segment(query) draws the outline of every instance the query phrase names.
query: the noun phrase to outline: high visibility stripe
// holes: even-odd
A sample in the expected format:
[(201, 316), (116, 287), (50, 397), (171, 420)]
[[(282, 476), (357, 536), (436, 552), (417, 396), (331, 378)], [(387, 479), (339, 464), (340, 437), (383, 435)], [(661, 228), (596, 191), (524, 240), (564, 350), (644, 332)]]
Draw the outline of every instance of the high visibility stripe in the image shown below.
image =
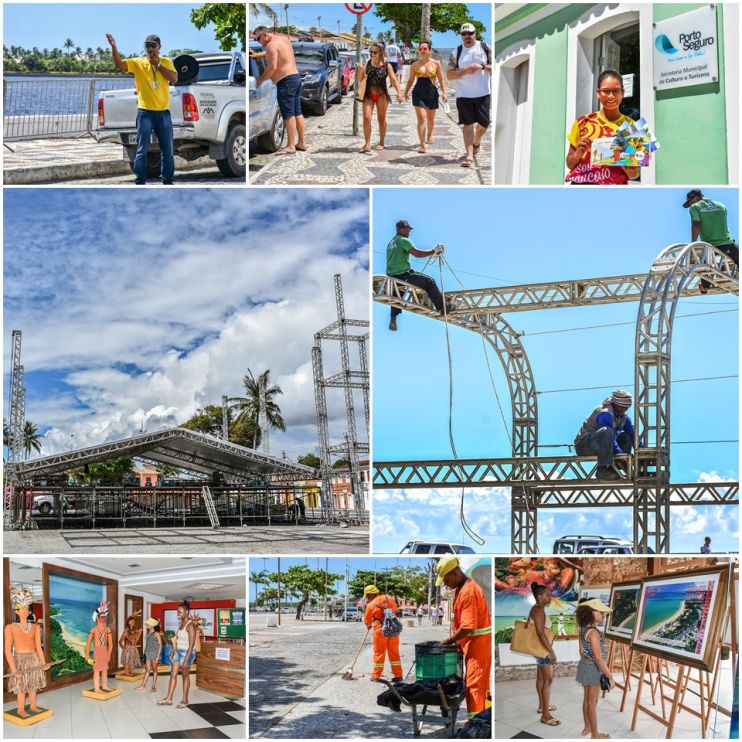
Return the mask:
[(384, 663), (373, 663), (373, 667), (379, 667), (383, 668), (384, 667)]
[(492, 626), (489, 626), (484, 628), (475, 630), (471, 632), (468, 636), (478, 636), (482, 635), (491, 634), (492, 630)]

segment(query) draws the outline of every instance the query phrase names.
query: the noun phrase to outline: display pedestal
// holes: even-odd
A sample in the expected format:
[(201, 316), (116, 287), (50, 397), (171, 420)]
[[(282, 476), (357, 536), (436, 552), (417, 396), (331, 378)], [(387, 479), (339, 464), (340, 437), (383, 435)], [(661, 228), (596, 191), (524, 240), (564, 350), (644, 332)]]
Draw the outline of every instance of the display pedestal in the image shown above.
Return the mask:
[(127, 675), (124, 673), (119, 673), (114, 676), (117, 680), (128, 682), (140, 682), (144, 677), (144, 673), (140, 673), (133, 675)]
[(121, 690), (118, 688), (111, 688), (107, 690), (100, 689), (97, 693), (93, 688), (82, 690), (82, 696), (105, 701), (115, 697), (121, 694)]
[(45, 719), (52, 717), (53, 713), (51, 709), (45, 709), (40, 707), (38, 711), (34, 712), (30, 710), (29, 706), (26, 706), (25, 709), (29, 716), (24, 718), (18, 715), (17, 709), (4, 711), (4, 720), (19, 726), (29, 726), (37, 723)]

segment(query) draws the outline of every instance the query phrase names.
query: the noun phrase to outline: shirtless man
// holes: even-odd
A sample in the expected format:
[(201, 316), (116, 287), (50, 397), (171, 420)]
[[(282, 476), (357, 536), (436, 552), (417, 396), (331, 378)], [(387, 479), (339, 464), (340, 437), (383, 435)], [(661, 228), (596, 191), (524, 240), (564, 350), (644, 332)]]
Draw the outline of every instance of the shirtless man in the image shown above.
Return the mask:
[[(5, 626), (4, 635), (5, 656), (10, 670), (10, 677), (8, 681), (8, 691), (17, 695), (17, 715), (21, 718), (26, 718), (43, 710), (37, 706), (37, 692), (45, 687), (46, 683), (45, 671), (50, 669), (51, 665), (46, 662), (41, 644), (39, 627), (34, 623), (29, 623), (29, 618), (33, 596), (29, 589), (10, 587), (11, 603), (18, 620)], [(30, 712), (26, 711), (26, 696), (29, 702), (28, 708)]]
[[(287, 130), (287, 145), (276, 152), (277, 156), (307, 150), (304, 138), (304, 119), (301, 106), (301, 79), (296, 65), (292, 46), (288, 37), (270, 32), (265, 26), (257, 26), (253, 32), (253, 37), (265, 48), (266, 68), (256, 81), (256, 87), (269, 79), (276, 85), (278, 105)], [(263, 56), (263, 54), (250, 53), (254, 56)]]

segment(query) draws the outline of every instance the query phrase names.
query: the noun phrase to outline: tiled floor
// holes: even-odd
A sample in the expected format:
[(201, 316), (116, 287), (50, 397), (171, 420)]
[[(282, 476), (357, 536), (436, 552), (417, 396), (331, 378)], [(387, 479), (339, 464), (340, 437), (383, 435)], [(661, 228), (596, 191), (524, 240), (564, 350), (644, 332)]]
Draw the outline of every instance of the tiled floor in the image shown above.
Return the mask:
[[(168, 677), (160, 676), (157, 693), (135, 691), (135, 684), (110, 682), (111, 687), (121, 687), (122, 695), (107, 701), (98, 701), (80, 696), (82, 690), (91, 684), (83, 683), (41, 694), (39, 704), (54, 711), (54, 717), (29, 727), (20, 727), (8, 722), (3, 723), (3, 737), (7, 739), (106, 739), (127, 738), (136, 739), (221, 738), (246, 739), (246, 711), (243, 703), (228, 700), (195, 688), (195, 678), (191, 678), (188, 709), (178, 709), (174, 706), (158, 706), (155, 702), (166, 694)], [(174, 697), (176, 704), (180, 697), (180, 680)], [(14, 704), (5, 704), (5, 709), (12, 708)]]
[[(572, 677), (555, 678), (551, 700), (557, 708), (552, 715), (561, 721), (561, 726), (551, 727), (541, 723), (537, 711), (535, 684), (534, 680), (501, 682), (495, 683), (495, 738), (500, 739), (515, 738), (580, 739), (583, 726), (581, 706), (583, 691)], [(620, 711), (622, 691), (616, 688), (599, 701), (598, 716), (601, 732), (609, 733), (613, 739), (665, 739), (666, 728), (645, 714), (639, 713), (635, 730), (631, 731), (631, 722), (636, 696), (636, 681), (632, 681), (632, 689), (628, 693), (624, 712)], [(677, 717), (673, 734), (674, 739), (700, 739), (700, 719), (682, 710)], [(718, 701), (723, 708), (731, 709), (733, 688), (731, 664), (723, 662)], [(708, 738), (725, 739), (729, 737), (730, 718), (720, 713), (712, 716)], [(686, 704), (692, 708), (698, 708), (698, 699), (686, 694)], [(643, 691), (642, 696), (643, 705), (651, 708), (651, 696)], [(659, 714), (659, 702), (656, 708)]]

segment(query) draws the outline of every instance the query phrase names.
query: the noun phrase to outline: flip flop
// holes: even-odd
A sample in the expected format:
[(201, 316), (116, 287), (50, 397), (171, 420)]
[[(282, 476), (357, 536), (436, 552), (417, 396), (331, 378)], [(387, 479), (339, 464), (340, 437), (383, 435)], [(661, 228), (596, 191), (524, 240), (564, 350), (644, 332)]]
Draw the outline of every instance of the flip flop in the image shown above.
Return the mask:
[(474, 165), (474, 161), (467, 158), (461, 164), (461, 166), (466, 168), (470, 168)]
[(309, 150), (308, 149), (307, 147), (301, 147), (297, 145), (296, 146), (295, 148), (297, 152), (298, 151), (304, 152)]
[(385, 149), (385, 146), (382, 144), (380, 143), (376, 145), (375, 149), (380, 151)]
[(542, 719), (539, 721), (543, 724), (554, 727), (560, 725), (561, 723), (562, 722), (554, 718), (547, 720)]
[(418, 153), (425, 153), (425, 151), (426, 151), (424, 147), (419, 147), (417, 150)]
[(178, 704), (177, 704), (176, 708), (182, 709), (188, 707), (188, 704), (182, 702)]
[(172, 701), (168, 701), (165, 699), (161, 699), (157, 701), (157, 705), (173, 705), (173, 703)]
[(278, 156), (290, 154), (296, 154), (296, 149), (294, 149), (282, 148), (275, 152), (275, 156)]

